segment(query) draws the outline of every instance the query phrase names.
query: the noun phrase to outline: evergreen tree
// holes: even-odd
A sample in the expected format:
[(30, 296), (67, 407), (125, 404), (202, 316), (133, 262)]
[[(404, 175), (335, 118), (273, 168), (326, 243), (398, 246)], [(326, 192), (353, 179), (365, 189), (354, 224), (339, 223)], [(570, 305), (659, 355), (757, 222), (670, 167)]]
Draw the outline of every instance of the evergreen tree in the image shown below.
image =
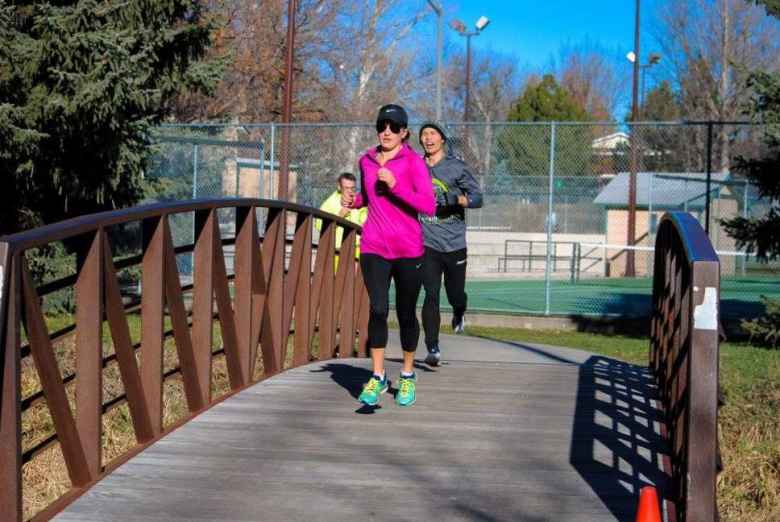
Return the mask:
[[(690, 131), (674, 126), (651, 126), (641, 125), (636, 128), (637, 136), (640, 140), (641, 154), (641, 170), (655, 172), (680, 172), (685, 170), (684, 158), (686, 157), (682, 149), (687, 143), (683, 136)], [(655, 121), (662, 122), (677, 121), (681, 118), (680, 102), (669, 81), (665, 80), (648, 92), (639, 110), (639, 121)]]
[[(550, 124), (523, 126), (508, 126), (498, 137), (498, 159), (510, 175), (548, 176), (550, 153)], [(553, 75), (545, 75), (541, 81), (529, 84), (512, 107), (508, 116), (509, 121), (536, 122), (546, 122), (555, 121), (566, 122), (591, 120), (590, 116), (583, 107), (579, 107), (567, 90), (558, 84)], [(556, 176), (584, 175), (591, 172), (591, 153), (592, 131), (586, 126), (567, 126), (563, 125), (556, 128)]]
[[(758, 187), (760, 197), (770, 200), (769, 210), (765, 215), (747, 218), (737, 217), (722, 222), (729, 234), (737, 240), (737, 246), (755, 253), (759, 260), (766, 261), (780, 259), (780, 166), (780, 72), (770, 73), (756, 70), (750, 77), (749, 82), (755, 93), (750, 110), (755, 120), (765, 125), (763, 151), (760, 157), (738, 157), (735, 162), (735, 170), (743, 174)], [(767, 309), (767, 316), (744, 325), (751, 335), (775, 346), (780, 340), (780, 301), (764, 298)], [(780, 0), (763, 0), (768, 12), (780, 18)]]
[(566, 89), (559, 85), (553, 76), (549, 74), (543, 77), (541, 81), (529, 84), (511, 109), (508, 116), (509, 121), (543, 122), (552, 121), (585, 121), (589, 119), (585, 110), (577, 105), (573, 98)]
[(222, 63), (203, 60), (215, 23), (203, 15), (203, 2), (190, 0), (127, 0), (16, 1), (11, 6), (0, 0), (0, 141), (0, 174), (4, 188), (0, 192), (0, 235), (86, 213), (132, 205), (143, 195), (143, 174), (149, 151), (149, 130), (166, 116), (175, 97), (184, 90), (209, 91), (218, 80)]

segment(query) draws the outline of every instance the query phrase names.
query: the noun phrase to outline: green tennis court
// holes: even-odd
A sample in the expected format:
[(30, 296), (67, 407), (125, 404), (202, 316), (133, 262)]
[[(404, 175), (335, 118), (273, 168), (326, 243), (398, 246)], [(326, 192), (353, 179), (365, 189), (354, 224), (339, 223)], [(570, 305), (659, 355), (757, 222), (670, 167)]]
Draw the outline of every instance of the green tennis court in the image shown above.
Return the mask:
[[(568, 281), (550, 281), (549, 313), (557, 315), (629, 316), (648, 316), (651, 306), (652, 278), (599, 278), (572, 283)], [(491, 280), (467, 279), (468, 306), (470, 311), (477, 312), (516, 314), (545, 314), (546, 308), (545, 280), (541, 279), (528, 280), (514, 279)], [(724, 318), (751, 318), (762, 314), (765, 309), (759, 298), (763, 295), (780, 299), (780, 279), (765, 277), (724, 277), (721, 282), (721, 313)], [(443, 310), (449, 310), (445, 292), (442, 287), (441, 304)], [(424, 290), (419, 298), (421, 304), (424, 296)]]

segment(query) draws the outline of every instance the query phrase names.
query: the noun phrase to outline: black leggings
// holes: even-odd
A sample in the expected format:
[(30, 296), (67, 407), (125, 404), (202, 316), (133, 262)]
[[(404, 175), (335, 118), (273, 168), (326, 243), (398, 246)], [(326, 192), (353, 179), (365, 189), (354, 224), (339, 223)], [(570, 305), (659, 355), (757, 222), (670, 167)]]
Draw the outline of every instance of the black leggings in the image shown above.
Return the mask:
[(400, 329), (401, 346), (404, 352), (415, 352), (419, 341), (420, 327), (416, 315), (416, 304), (422, 285), (421, 268), (423, 263), (422, 258), (402, 258), (389, 260), (374, 254), (362, 254), (360, 261), (363, 276), (369, 296), (370, 314), (368, 328), (368, 346), (372, 348), (386, 348), (388, 340), (389, 289), (391, 277), (394, 281), (396, 294), (396, 311)]
[(457, 251), (445, 253), (426, 247), (424, 256), (423, 279), (425, 290), (425, 298), (422, 313), (422, 317), (425, 334), (425, 343), (428, 348), (438, 345), (440, 325), (440, 294), (442, 275), (444, 276), (444, 284), (449, 302), (453, 309), (453, 315), (457, 317), (461, 316), (465, 313), (467, 305), (467, 296), (465, 289), (467, 251), (465, 248)]

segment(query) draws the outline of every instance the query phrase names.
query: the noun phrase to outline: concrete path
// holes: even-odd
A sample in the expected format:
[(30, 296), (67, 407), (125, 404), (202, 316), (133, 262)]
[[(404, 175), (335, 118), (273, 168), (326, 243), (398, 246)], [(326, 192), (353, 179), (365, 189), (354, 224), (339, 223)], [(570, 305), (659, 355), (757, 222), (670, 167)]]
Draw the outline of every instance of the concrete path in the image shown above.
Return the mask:
[[(388, 393), (376, 409), (360, 407), (355, 398), (370, 374), (369, 360), (349, 359), (315, 363), (286, 372), (254, 386), (209, 410), (116, 470), (57, 517), (58, 521), (349, 521), (353, 520), (422, 521), (593, 521), (616, 520), (633, 521), (638, 488), (647, 482), (663, 487), (666, 476), (662, 471), (663, 444), (658, 434), (660, 414), (654, 407), (652, 382), (645, 369), (584, 351), (466, 337), (442, 336), (442, 350), (447, 363), (436, 369), (418, 364), (418, 401), (412, 408), (398, 408)], [(398, 380), (400, 350), (388, 349), (390, 380)]]

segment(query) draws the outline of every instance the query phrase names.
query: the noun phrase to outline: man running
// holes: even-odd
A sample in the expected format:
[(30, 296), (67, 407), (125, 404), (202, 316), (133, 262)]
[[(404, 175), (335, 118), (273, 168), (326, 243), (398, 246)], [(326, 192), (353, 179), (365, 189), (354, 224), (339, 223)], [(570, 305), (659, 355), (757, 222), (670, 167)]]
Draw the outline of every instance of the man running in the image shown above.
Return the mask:
[[(324, 201), (320, 207), (321, 210), (338, 216), (358, 225), (362, 226), (365, 222), (367, 218), (367, 208), (353, 209), (342, 206), (342, 197), (354, 198), (356, 191), (356, 177), (351, 173), (345, 172), (340, 174), (337, 180), (337, 189)], [(340, 250), (343, 237), (343, 230), (340, 226), (336, 231), (336, 249)], [(360, 249), (359, 251), (360, 236), (356, 234), (356, 239), (355, 260), (359, 259)], [(321, 229), (322, 223), (319, 219), (314, 222), (317, 230)], [(336, 266), (338, 262), (338, 258), (336, 258)]]
[(428, 352), (425, 362), (433, 367), (439, 364), (441, 357), (439, 343), (440, 313), (439, 305), (442, 274), (448, 299), (453, 311), (452, 326), (455, 333), (464, 332), (467, 297), (465, 290), (466, 267), (467, 259), (465, 208), (481, 208), (483, 203), (483, 197), (479, 186), (468, 166), (445, 150), (447, 137), (440, 123), (426, 122), (420, 129), (419, 140), (425, 152), (425, 160), (431, 173), (437, 204), (435, 216), (419, 216), (423, 227), (425, 249), (423, 267), (423, 285), (425, 289), (425, 298), (422, 313), (425, 341)]

